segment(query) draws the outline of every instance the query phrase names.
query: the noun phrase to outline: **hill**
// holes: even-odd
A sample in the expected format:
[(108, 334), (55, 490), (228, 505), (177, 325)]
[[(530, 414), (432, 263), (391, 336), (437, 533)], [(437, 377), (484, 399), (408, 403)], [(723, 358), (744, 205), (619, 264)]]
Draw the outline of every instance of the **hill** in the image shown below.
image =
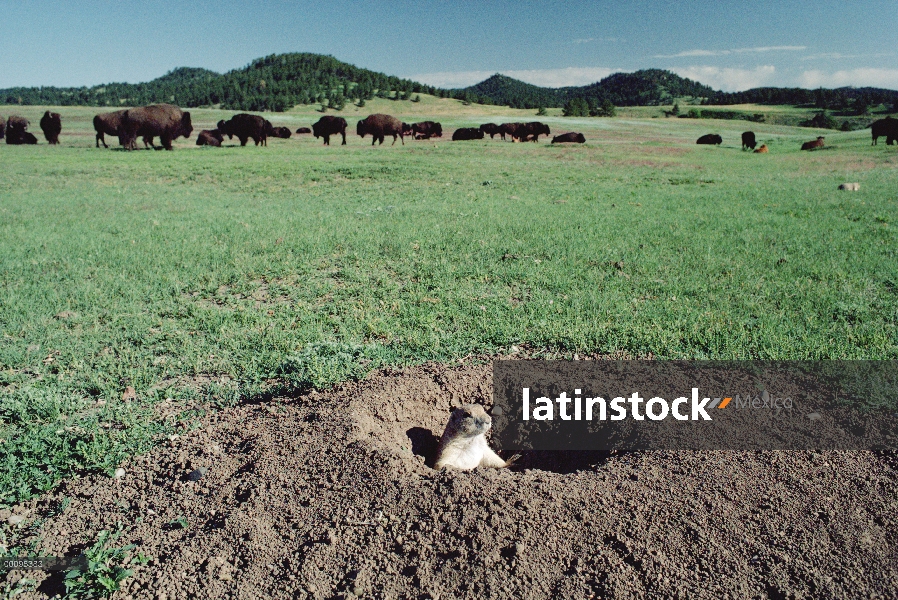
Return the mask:
[(356, 67), (329, 56), (307, 53), (291, 53), (269, 56), (255, 60), (245, 67), (221, 74), (205, 69), (181, 67), (147, 83), (113, 83), (90, 87), (70, 88), (45, 87), (35, 88), (12, 88), (0, 90), (0, 103), (10, 104), (70, 106), (75, 105), (102, 106), (127, 106), (166, 102), (185, 107), (216, 106), (232, 110), (282, 111), (297, 104), (326, 103), (332, 106), (342, 106), (344, 102), (370, 99), (376, 95), (408, 99), (415, 93), (435, 93), (437, 89), (416, 82)]

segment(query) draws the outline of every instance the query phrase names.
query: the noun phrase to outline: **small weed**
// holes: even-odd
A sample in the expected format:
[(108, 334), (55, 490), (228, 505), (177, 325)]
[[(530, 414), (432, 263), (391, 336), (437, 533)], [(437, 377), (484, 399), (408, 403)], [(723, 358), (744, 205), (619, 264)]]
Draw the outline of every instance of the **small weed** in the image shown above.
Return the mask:
[(130, 554), (136, 545), (130, 544), (120, 548), (110, 547), (122, 534), (122, 528), (120, 524), (114, 533), (104, 529), (98, 536), (94, 544), (84, 552), (87, 562), (86, 569), (76, 568), (68, 572), (65, 579), (66, 597), (76, 599), (107, 598), (120, 589), (122, 582), (133, 573), (131, 565), (142, 565), (148, 563), (148, 558), (141, 554)]

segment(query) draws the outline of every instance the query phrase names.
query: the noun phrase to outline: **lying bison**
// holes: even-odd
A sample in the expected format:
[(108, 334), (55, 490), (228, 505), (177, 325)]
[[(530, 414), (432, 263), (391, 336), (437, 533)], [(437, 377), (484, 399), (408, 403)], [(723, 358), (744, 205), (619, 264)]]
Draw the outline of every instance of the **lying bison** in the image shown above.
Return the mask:
[(404, 138), (403, 123), (398, 119), (389, 115), (381, 114), (373, 114), (359, 121), (357, 125), (357, 134), (363, 138), (368, 134), (372, 135), (372, 146), (377, 142), (382, 144), (386, 136), (393, 136), (393, 146), (398, 136), (404, 146)]
[(496, 134), (500, 135), (503, 142), (505, 138), (505, 133), (501, 126), (494, 123), (488, 123), (480, 125), (480, 130), (489, 135), (492, 140)]
[(428, 139), (432, 137), (442, 137), (442, 128), (440, 123), (431, 121), (426, 121), (412, 124), (412, 131), (416, 139)]
[[(312, 127), (312, 131), (316, 139), (322, 137), (324, 141), (324, 145), (330, 145), (330, 136), (340, 134), (342, 137), (342, 145), (346, 145), (346, 130), (348, 126), (346, 121), (343, 117), (329, 116), (322, 116)], [(301, 132), (297, 129), (297, 133)]]
[(479, 128), (467, 127), (457, 129), (453, 132), (452, 139), (454, 141), (461, 141), (483, 139), (484, 137), (484, 132)]
[(256, 146), (260, 145), (267, 146), (267, 131), (270, 127), (270, 123), (260, 116), (245, 113), (241, 113), (236, 115), (227, 121), (221, 120), (217, 123), (218, 130), (224, 135), (228, 135), (229, 140), (236, 136), (240, 141), (241, 146), (245, 146), (250, 137)]
[(32, 133), (18, 129), (11, 130), (7, 130), (6, 135), (6, 141), (8, 145), (30, 145), (37, 144), (37, 138)]
[(722, 144), (722, 137), (717, 134), (707, 134), (700, 137), (696, 142), (696, 144), (714, 145), (718, 145)]
[(882, 136), (886, 136), (886, 143), (891, 146), (898, 138), (898, 119), (893, 119), (890, 115), (884, 119), (875, 121), (870, 125), (872, 137), (872, 145), (877, 145), (878, 138)]
[(743, 132), (741, 137), (743, 150), (748, 149), (754, 150), (756, 147), (756, 140), (754, 132), (748, 131), (747, 132)]
[(206, 146), (220, 147), (223, 142), (223, 136), (220, 130), (216, 129), (211, 130), (202, 130), (198, 135), (196, 145), (199, 146), (208, 145)]
[(13, 130), (26, 131), (28, 126), (31, 123), (23, 117), (15, 115), (11, 115), (8, 119), (6, 124), (7, 128), (7, 132)]
[(585, 136), (581, 133), (576, 133), (572, 132), (556, 136), (552, 139), (552, 144), (559, 143), (585, 143)]
[(401, 127), (402, 125), (402, 132), (403, 136), (409, 136), (413, 137), (414, 136), (413, 127), (412, 125), (408, 123), (402, 122)]
[(801, 150), (808, 150), (808, 151), (824, 147), (824, 137), (820, 136), (816, 140), (812, 141), (806, 142), (802, 145)]
[(160, 137), (160, 144), (167, 150), (172, 150), (172, 141), (180, 136), (189, 137), (193, 130), (190, 113), (170, 104), (157, 104), (142, 107), (138, 107), (126, 110), (122, 116), (119, 131), (120, 141), (127, 151), (136, 149), (136, 141), (137, 137), (147, 138)]
[(55, 145), (59, 143), (58, 138), (61, 131), (61, 116), (57, 113), (52, 113), (46, 110), (39, 123), (40, 126), (48, 143), (52, 145)]
[(269, 135), (273, 137), (284, 139), (290, 138), (292, 134), (289, 128), (285, 127), (273, 127)]
[(298, 134), (307, 134), (312, 133), (312, 129), (305, 127), (301, 127), (296, 130), (297, 135)]
[(761, 146), (754, 150), (754, 153), (769, 153), (769, 150), (766, 144), (762, 144)]

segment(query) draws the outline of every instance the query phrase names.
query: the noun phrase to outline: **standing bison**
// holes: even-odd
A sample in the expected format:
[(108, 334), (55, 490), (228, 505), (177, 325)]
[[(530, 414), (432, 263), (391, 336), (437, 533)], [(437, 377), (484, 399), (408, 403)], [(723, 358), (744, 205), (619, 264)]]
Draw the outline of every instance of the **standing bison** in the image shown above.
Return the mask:
[(461, 141), (483, 139), (484, 137), (484, 133), (480, 128), (468, 127), (466, 128), (461, 128), (457, 129), (453, 132), (452, 139), (454, 141)]
[[(121, 119), (126, 110), (113, 111), (115, 112), (98, 114), (94, 117), (93, 122), (96, 133), (96, 148), (99, 148), (99, 144), (103, 142), (104, 148), (109, 148), (105, 141), (105, 135), (118, 136), (121, 123)], [(146, 145), (148, 140), (144, 140)]]
[[(327, 115), (320, 118), (312, 127), (312, 133), (316, 139), (322, 136), (324, 145), (330, 145), (330, 136), (340, 134), (342, 137), (342, 145), (346, 145), (346, 130), (348, 126), (346, 120), (341, 117), (331, 116)], [(298, 129), (296, 133), (301, 133)]]
[(440, 122), (427, 121), (423, 122), (419, 122), (412, 125), (412, 132), (416, 139), (428, 139), (432, 137), (442, 137), (442, 128)]
[(581, 133), (576, 133), (572, 132), (556, 136), (552, 139), (552, 144), (559, 143), (585, 143), (585, 136)]
[(128, 150), (136, 149), (136, 137), (151, 138), (159, 136), (161, 145), (167, 150), (172, 150), (172, 141), (180, 136), (189, 137), (193, 130), (190, 113), (170, 104), (159, 104), (129, 109), (122, 115), (119, 135), (122, 145)]
[(52, 113), (46, 110), (39, 123), (40, 126), (48, 143), (52, 145), (55, 145), (59, 143), (58, 137), (61, 131), (61, 116), (57, 113)]
[(359, 121), (357, 125), (357, 134), (363, 138), (368, 134), (372, 135), (372, 146), (377, 142), (382, 144), (386, 136), (393, 136), (393, 146), (398, 136), (404, 146), (404, 138), (403, 123), (398, 119), (389, 115), (381, 114), (373, 114)]
[(517, 137), (522, 141), (530, 141), (537, 142), (539, 135), (550, 135), (550, 127), (540, 122), (530, 122), (524, 124), (516, 130), (515, 135)]
[(199, 146), (208, 145), (206, 146), (220, 147), (223, 141), (223, 135), (217, 128), (212, 130), (202, 130), (198, 135), (196, 145)]
[(526, 126), (524, 123), (517, 123), (504, 123), (499, 126), (499, 132), (503, 141), (505, 140), (506, 135), (511, 136), (513, 142), (518, 139), (518, 130)]
[(891, 146), (898, 138), (898, 119), (893, 119), (890, 115), (884, 119), (875, 121), (870, 125), (872, 137), (872, 145), (877, 145), (878, 138), (882, 136), (886, 136), (886, 143)]
[(260, 145), (267, 146), (267, 132), (270, 128), (270, 123), (260, 116), (245, 113), (241, 113), (236, 115), (227, 121), (221, 120), (217, 123), (217, 128), (223, 135), (227, 135), (231, 139), (236, 136), (240, 141), (241, 146), (245, 146), (250, 137), (256, 146)]
[(505, 138), (505, 133), (501, 126), (494, 123), (487, 123), (480, 126), (480, 130), (489, 135), (492, 140), (496, 134), (500, 135), (503, 142)]
[(747, 149), (754, 150), (756, 146), (756, 140), (754, 132), (748, 131), (747, 132), (743, 132), (741, 137), (742, 141), (742, 148), (743, 150)]
[(808, 150), (808, 151), (824, 147), (824, 137), (820, 136), (815, 140), (807, 142), (802, 145), (801, 150)]
[(717, 134), (707, 134), (700, 137), (696, 142), (696, 144), (713, 145), (718, 145), (722, 144), (722, 137)]

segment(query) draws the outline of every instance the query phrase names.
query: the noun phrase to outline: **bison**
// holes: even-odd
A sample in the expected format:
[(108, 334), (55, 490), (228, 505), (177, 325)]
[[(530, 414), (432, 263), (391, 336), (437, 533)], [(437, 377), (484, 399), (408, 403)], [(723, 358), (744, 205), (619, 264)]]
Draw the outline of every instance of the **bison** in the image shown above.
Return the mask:
[(484, 134), (489, 134), (492, 140), (496, 134), (500, 135), (502, 140), (505, 141), (505, 132), (500, 125), (493, 123), (489, 123), (480, 125), (480, 130), (484, 132)]
[(1, 117), (0, 118), (0, 140), (4, 139), (5, 135), (6, 124), (5, 120)]
[(539, 135), (543, 134), (547, 136), (550, 135), (550, 128), (546, 125), (540, 122), (529, 122), (518, 128), (515, 134), (522, 141), (530, 141), (537, 142)]
[(282, 139), (286, 139), (290, 138), (292, 134), (289, 128), (285, 127), (273, 127), (270, 134), (273, 137), (281, 138)]
[(39, 123), (40, 126), (48, 143), (52, 145), (55, 145), (59, 143), (58, 137), (61, 131), (61, 116), (57, 113), (52, 113), (46, 110)]
[(26, 144), (30, 145), (37, 144), (37, 138), (32, 133), (19, 129), (14, 129), (6, 131), (6, 142), (10, 145), (24, 145)]
[(886, 136), (886, 143), (891, 146), (898, 138), (898, 119), (893, 119), (890, 115), (883, 119), (875, 121), (870, 125), (872, 137), (872, 145), (877, 145), (878, 138), (882, 136)]
[(216, 129), (211, 130), (202, 130), (198, 135), (196, 145), (199, 146), (208, 145), (206, 146), (220, 147), (223, 141), (223, 136), (220, 130)]
[(408, 136), (412, 137), (414, 136), (413, 127), (412, 125), (408, 123), (402, 122), (402, 132), (403, 136)]
[(747, 132), (743, 132), (741, 137), (742, 141), (742, 149), (744, 150), (747, 148), (753, 150), (756, 148), (756, 140), (754, 132), (748, 131)]
[(813, 141), (806, 142), (802, 145), (801, 150), (812, 150), (824, 147), (824, 137), (820, 136), (815, 140)]
[[(301, 127), (296, 130), (297, 135), (298, 134), (307, 134), (312, 133), (312, 129), (311, 129), (307, 127)], [(344, 136), (345, 138), (345, 133)]]
[(484, 133), (481, 129), (472, 127), (458, 128), (453, 132), (452, 139), (454, 141), (460, 141), (482, 139), (484, 138)]
[(696, 144), (714, 145), (718, 145), (722, 144), (722, 137), (717, 134), (707, 134), (700, 137), (696, 142)]
[(193, 130), (190, 113), (170, 104), (158, 104), (129, 109), (122, 115), (119, 135), (122, 145), (128, 150), (136, 149), (136, 137), (150, 138), (159, 136), (161, 145), (167, 150), (172, 150), (172, 141), (180, 136), (189, 137)]
[(768, 148), (766, 144), (762, 144), (761, 146), (754, 150), (754, 153), (767, 153), (769, 152)]
[(373, 114), (359, 121), (357, 125), (357, 134), (363, 138), (368, 134), (372, 135), (372, 146), (377, 142), (382, 144), (386, 136), (393, 136), (393, 146), (398, 136), (404, 146), (404, 136), (403, 123), (396, 118), (389, 115), (381, 114)]
[(505, 136), (507, 135), (511, 136), (513, 142), (517, 139), (517, 133), (518, 129), (523, 127), (526, 125), (523, 123), (504, 123), (499, 126), (499, 132), (501, 135), (502, 140), (505, 140)]
[(581, 133), (576, 133), (572, 132), (556, 136), (552, 139), (552, 144), (559, 143), (585, 143), (585, 136)]
[(342, 137), (342, 145), (346, 145), (346, 130), (348, 126), (346, 120), (341, 117), (327, 115), (320, 118), (317, 122), (313, 124), (312, 129), (313, 134), (316, 139), (322, 137), (324, 141), (324, 145), (330, 145), (330, 136), (340, 134)]
[(267, 132), (270, 127), (270, 123), (260, 116), (245, 113), (241, 113), (236, 115), (227, 121), (221, 120), (217, 123), (217, 128), (223, 135), (227, 135), (231, 139), (236, 136), (240, 141), (241, 146), (245, 146), (250, 137), (256, 146), (260, 145), (267, 146)]
[(428, 139), (432, 137), (442, 137), (442, 125), (438, 122), (428, 121), (425, 121), (412, 124), (412, 131), (416, 139)]
[(31, 123), (23, 117), (15, 115), (11, 115), (7, 121), (7, 131), (19, 130), (20, 131), (26, 131), (28, 126)]

